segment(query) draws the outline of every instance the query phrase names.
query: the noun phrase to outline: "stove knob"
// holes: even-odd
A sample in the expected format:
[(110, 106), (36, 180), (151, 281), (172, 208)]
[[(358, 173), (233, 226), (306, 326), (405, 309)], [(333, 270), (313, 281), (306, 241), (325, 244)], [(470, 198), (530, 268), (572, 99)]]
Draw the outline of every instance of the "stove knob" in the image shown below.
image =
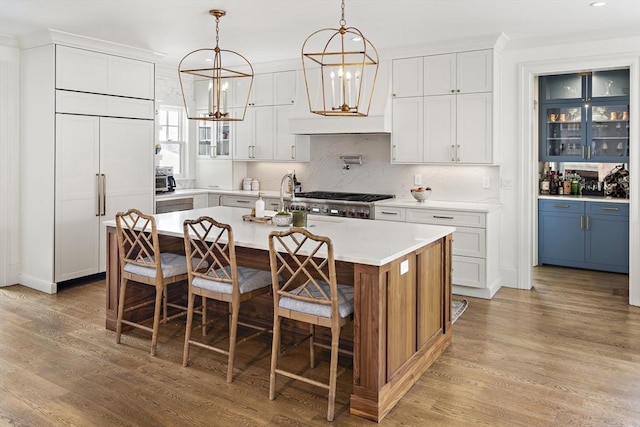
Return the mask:
[(350, 208), (348, 214), (349, 217), (354, 217), (356, 216), (356, 212), (355, 208)]
[(364, 210), (363, 213), (363, 217), (365, 218), (369, 218), (370, 216), (370, 211), (368, 210)]
[(321, 210), (322, 213), (326, 213), (328, 212), (328, 208), (326, 207), (322, 207)]

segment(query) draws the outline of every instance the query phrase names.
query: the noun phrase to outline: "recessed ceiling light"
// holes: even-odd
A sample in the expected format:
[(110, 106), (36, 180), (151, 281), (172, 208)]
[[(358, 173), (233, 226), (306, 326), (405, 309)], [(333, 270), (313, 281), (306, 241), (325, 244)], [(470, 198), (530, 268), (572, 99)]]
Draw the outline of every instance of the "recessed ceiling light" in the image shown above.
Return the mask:
[(599, 1), (591, 3), (590, 2), (590, 6), (595, 7), (601, 7), (606, 5), (607, 3), (603, 1)]

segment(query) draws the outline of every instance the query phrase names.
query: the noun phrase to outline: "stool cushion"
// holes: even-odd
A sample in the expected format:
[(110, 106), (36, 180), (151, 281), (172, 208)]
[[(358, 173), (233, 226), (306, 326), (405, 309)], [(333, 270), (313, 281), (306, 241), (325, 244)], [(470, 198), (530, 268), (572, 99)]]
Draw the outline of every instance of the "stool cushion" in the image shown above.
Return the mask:
[[(239, 291), (242, 294), (271, 285), (271, 272), (247, 267), (237, 266)], [(195, 287), (226, 294), (232, 294), (232, 283), (215, 280), (212, 273), (212, 279), (206, 279), (202, 277), (194, 277), (192, 284)], [(224, 278), (225, 274), (221, 272), (222, 268), (215, 271)], [(229, 266), (225, 267), (229, 276), (231, 276)]]
[[(172, 253), (161, 253), (160, 256), (162, 272), (164, 278), (174, 277), (183, 274), (187, 274), (187, 269), (186, 256)], [(156, 271), (155, 267), (145, 267), (129, 263), (126, 263), (124, 270), (130, 273), (152, 278), (156, 277)], [(202, 260), (195, 258), (192, 259), (193, 268)], [(153, 263), (152, 258), (145, 258), (143, 262)], [(205, 268), (209, 265), (206, 261), (200, 267)]]
[[(331, 318), (331, 304), (326, 304), (303, 301), (293, 298), (284, 296), (279, 299), (279, 307), (322, 317)], [(346, 317), (353, 313), (354, 286), (337, 284), (338, 302), (338, 311), (341, 318)], [(318, 284), (322, 287), (326, 295), (330, 295), (330, 285), (324, 281), (318, 280)], [(319, 291), (311, 287), (307, 287), (313, 296), (319, 298), (323, 298)], [(303, 287), (299, 287), (290, 292), (293, 294), (300, 294)]]

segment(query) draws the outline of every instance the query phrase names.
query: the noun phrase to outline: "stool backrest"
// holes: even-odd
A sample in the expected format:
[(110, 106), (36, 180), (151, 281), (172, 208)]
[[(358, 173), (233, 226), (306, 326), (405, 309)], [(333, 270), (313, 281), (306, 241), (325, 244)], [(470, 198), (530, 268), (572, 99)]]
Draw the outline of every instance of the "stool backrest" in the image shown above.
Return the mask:
[[(282, 297), (288, 297), (296, 300), (331, 305), (332, 318), (338, 316), (338, 301), (337, 284), (333, 246), (331, 238), (316, 235), (303, 228), (294, 227), (286, 231), (275, 231), (270, 233), (269, 238), (270, 259), (274, 297), (274, 307), (278, 307), (278, 300)], [(321, 286), (322, 281), (330, 285), (330, 293), (325, 292), (326, 287)]]
[(118, 212), (115, 217), (119, 252), (121, 265), (123, 269), (126, 264), (134, 264), (142, 267), (155, 268), (158, 275), (157, 277), (162, 277), (161, 272), (159, 241), (154, 217), (150, 215), (146, 215), (136, 209), (131, 209), (126, 212)]
[(197, 277), (233, 284), (233, 293), (237, 291), (237, 276), (236, 257), (233, 233), (230, 225), (218, 222), (212, 218), (205, 215), (195, 220), (185, 220), (183, 225), (185, 246), (185, 251), (187, 258), (188, 271), (190, 278)]

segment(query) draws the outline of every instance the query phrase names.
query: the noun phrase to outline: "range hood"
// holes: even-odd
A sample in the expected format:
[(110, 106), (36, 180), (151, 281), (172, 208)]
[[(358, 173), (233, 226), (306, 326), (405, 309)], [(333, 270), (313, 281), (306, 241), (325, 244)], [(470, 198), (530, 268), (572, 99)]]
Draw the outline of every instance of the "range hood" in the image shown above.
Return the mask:
[(289, 121), (290, 132), (294, 134), (316, 135), (329, 134), (391, 134), (391, 86), (390, 65), (388, 61), (380, 63), (375, 89), (368, 117), (327, 117), (310, 113), (302, 70), (299, 77), (298, 93), (293, 113)]

